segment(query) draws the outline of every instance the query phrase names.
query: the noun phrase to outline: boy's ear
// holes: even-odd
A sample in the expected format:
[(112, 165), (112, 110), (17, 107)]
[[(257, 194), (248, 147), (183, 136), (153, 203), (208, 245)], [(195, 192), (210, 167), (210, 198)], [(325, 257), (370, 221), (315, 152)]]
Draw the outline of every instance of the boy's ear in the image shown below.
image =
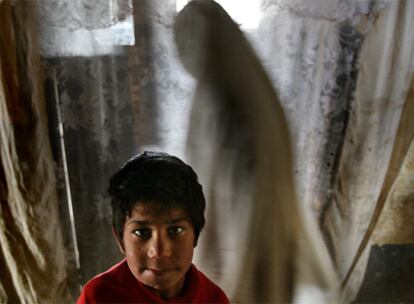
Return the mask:
[(115, 228), (112, 224), (112, 232), (115, 239), (121, 252), (121, 253), (125, 255), (125, 251), (123, 239), (120, 239), (115, 231)]

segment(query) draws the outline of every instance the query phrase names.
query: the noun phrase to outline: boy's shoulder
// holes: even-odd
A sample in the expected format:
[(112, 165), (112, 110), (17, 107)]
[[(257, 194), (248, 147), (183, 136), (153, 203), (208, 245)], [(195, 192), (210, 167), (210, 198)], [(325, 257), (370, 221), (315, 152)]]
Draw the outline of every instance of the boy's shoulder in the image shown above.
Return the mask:
[[(192, 265), (190, 269), (190, 274), (192, 277), (190, 280), (190, 284), (189, 288), (191, 289), (193, 288), (198, 291), (195, 297), (200, 299), (207, 300), (212, 303), (230, 303), (226, 295), (223, 290), (210, 279), (201, 271), (197, 269), (195, 265)], [(195, 280), (194, 276), (198, 277)], [(194, 286), (195, 283), (199, 286)]]
[(128, 286), (127, 288), (129, 278), (128, 277), (127, 264), (125, 260), (122, 261), (113, 266), (109, 269), (103, 273), (99, 274), (87, 282), (84, 286), (81, 294), (76, 304), (89, 303), (100, 303), (117, 302), (123, 294), (128, 297), (126, 291), (128, 291)]
[(123, 259), (123, 260), (112, 266), (112, 267), (105, 271), (97, 275), (90, 280), (86, 283), (84, 288), (88, 287), (88, 288), (109, 284), (113, 285), (113, 284), (117, 282), (126, 279), (124, 278), (127, 273), (125, 267), (127, 267), (127, 264), (125, 259)]

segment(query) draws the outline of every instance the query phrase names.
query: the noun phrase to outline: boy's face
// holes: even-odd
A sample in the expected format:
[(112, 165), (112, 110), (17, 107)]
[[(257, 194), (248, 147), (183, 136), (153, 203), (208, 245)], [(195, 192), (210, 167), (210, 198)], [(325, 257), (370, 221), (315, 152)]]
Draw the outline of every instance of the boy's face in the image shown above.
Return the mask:
[(129, 267), (135, 278), (151, 288), (153, 292), (159, 295), (163, 298), (169, 298), (179, 294), (184, 284), (186, 273), (191, 266), (194, 248), (195, 234), (188, 212), (183, 209), (175, 208), (164, 210), (153, 204), (137, 203), (131, 212), (131, 216), (126, 218), (123, 233), (123, 239), (120, 243), (121, 249), (125, 255)]

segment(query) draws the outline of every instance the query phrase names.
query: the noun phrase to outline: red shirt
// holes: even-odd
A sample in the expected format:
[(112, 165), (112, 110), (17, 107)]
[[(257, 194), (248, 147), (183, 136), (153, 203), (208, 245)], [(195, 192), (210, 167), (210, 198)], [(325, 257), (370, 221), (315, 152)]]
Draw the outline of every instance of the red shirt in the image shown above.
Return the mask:
[(84, 286), (81, 294), (77, 301), (77, 304), (90, 303), (229, 303), (228, 299), (223, 291), (203, 274), (192, 265), (187, 273), (186, 286), (183, 294), (166, 300), (153, 293), (142, 283), (135, 278), (129, 269), (125, 259), (108, 270), (98, 275), (92, 279)]

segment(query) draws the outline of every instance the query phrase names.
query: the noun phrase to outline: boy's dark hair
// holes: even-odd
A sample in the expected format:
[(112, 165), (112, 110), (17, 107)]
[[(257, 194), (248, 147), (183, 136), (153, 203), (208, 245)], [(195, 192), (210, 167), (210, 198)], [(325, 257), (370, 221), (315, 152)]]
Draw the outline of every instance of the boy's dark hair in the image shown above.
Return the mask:
[(195, 246), (197, 243), (198, 237), (205, 223), (204, 213), (205, 207), (205, 199), (203, 194), (202, 187), (198, 182), (198, 178), (193, 169), (178, 158), (165, 153), (147, 151), (134, 157), (126, 162), (110, 179), (108, 191), (111, 198), (112, 215), (114, 231), (120, 241), (123, 239), (123, 230), (127, 215), (130, 216), (133, 208), (139, 202), (159, 205), (163, 208), (180, 208), (185, 209), (189, 213), (195, 233)]

